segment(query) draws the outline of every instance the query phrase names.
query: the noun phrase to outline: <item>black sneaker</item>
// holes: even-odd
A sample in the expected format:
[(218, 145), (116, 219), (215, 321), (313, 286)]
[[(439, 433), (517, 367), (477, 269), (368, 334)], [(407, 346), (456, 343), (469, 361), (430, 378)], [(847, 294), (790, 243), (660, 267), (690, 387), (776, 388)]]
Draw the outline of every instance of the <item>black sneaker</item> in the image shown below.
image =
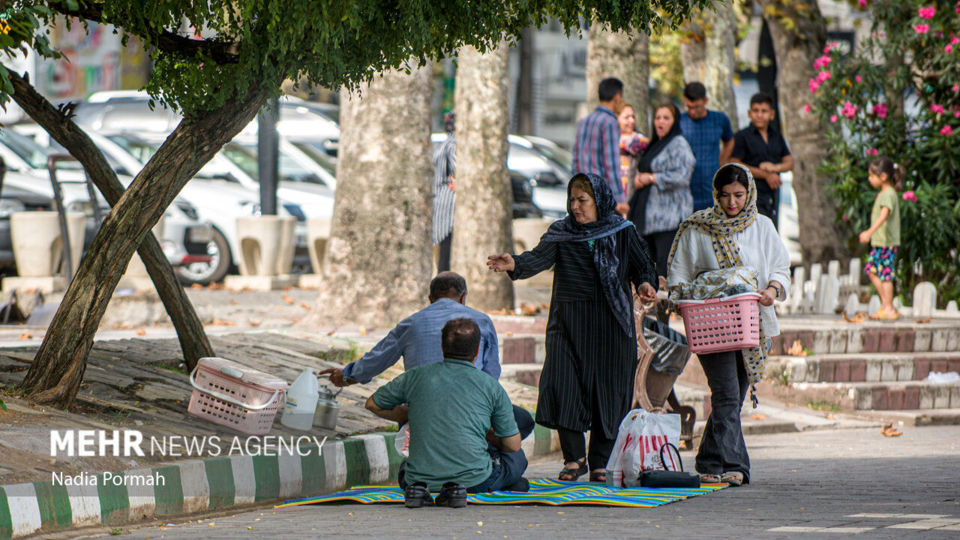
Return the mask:
[(443, 485), (439, 494), (436, 499), (437, 506), (445, 506), (453, 508), (461, 508), (467, 506), (467, 492), (465, 487), (460, 484), (452, 482), (448, 482)]
[(414, 484), (408, 485), (405, 491), (405, 506), (408, 508), (419, 508), (425, 505), (431, 505), (434, 503), (433, 498), (424, 482), (418, 482)]

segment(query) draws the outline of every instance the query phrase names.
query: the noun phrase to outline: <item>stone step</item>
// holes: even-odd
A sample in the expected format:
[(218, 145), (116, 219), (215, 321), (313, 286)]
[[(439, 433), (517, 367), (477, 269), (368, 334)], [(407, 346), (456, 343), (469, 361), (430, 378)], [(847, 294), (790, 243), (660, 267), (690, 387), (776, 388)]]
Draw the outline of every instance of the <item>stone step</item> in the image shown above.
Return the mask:
[(543, 363), (545, 356), (545, 336), (543, 333), (537, 334), (519, 334), (499, 334), (500, 354), (501, 364), (512, 364)]
[(831, 354), (802, 357), (792, 356), (774, 356), (767, 359), (767, 376), (778, 380), (782, 377), (792, 383), (818, 383), (922, 381), (932, 372), (960, 372), (960, 351), (956, 352)]
[(960, 408), (960, 383), (940, 384), (918, 381), (879, 383), (870, 382), (852, 383), (792, 383), (785, 386), (765, 381), (761, 386), (761, 396), (766, 394), (784, 402), (815, 407), (822, 410), (853, 411), (873, 410), (877, 411), (890, 410), (912, 410), (953, 409)]
[(848, 354), (886, 352), (943, 352), (960, 350), (960, 323), (953, 320), (938, 320), (925, 324), (920, 324), (913, 321), (901, 321), (886, 323), (870, 321), (859, 324), (848, 323), (833, 317), (822, 320), (801, 319), (784, 316), (780, 321), (781, 335), (774, 338), (774, 354), (784, 354), (797, 340), (814, 354)]
[(500, 380), (512, 381), (534, 387), (538, 387), (542, 363), (511, 363), (511, 364), (501, 364), (501, 373)]

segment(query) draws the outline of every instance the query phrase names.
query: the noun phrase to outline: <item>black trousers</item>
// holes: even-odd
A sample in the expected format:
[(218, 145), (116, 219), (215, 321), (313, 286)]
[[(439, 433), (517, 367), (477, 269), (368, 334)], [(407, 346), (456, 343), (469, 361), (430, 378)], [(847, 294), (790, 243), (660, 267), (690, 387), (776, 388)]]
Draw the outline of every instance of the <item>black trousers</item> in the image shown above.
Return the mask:
[(711, 412), (707, 420), (696, 459), (696, 470), (703, 474), (714, 474), (719, 475), (726, 472), (738, 471), (744, 473), (744, 482), (749, 483), (749, 459), (743, 435), (740, 416), (743, 401), (749, 388), (748, 379), (740, 350), (720, 353), (698, 355), (711, 391)]
[(757, 206), (759, 214), (769, 217), (778, 230), (779, 189), (770, 191), (758, 189)]
[(616, 440), (607, 438), (602, 423), (602, 416), (599, 411), (598, 400), (594, 399), (591, 422), (589, 455), (586, 449), (585, 437), (583, 432), (561, 428), (557, 429), (564, 462), (577, 461), (586, 457), (590, 470), (605, 469)]
[[(669, 255), (677, 230), (672, 230), (644, 235), (643, 238), (647, 245), (651, 257), (655, 265), (656, 273), (657, 277), (666, 277), (668, 269), (668, 262)], [(665, 324), (669, 322), (669, 315), (666, 307), (666, 303), (662, 303), (657, 307), (656, 316), (657, 320)], [(656, 287), (658, 284), (650, 284)]]
[(451, 233), (439, 243), (439, 250), (437, 268), (437, 273), (451, 270), (450, 269), (452, 239), (453, 235), (451, 230)]

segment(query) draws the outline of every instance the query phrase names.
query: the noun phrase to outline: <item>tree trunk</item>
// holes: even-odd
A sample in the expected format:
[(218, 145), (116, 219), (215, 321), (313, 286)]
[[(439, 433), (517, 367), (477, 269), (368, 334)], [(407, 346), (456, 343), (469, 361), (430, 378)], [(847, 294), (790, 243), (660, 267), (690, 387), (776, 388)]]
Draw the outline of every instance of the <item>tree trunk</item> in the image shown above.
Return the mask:
[(724, 112), (730, 119), (733, 130), (737, 130), (737, 113), (733, 87), (733, 78), (735, 67), (734, 49), (736, 42), (737, 21), (730, 0), (717, 0), (708, 7), (698, 12), (684, 24), (684, 35), (680, 45), (685, 83), (698, 81), (704, 84), (709, 101), (707, 108)]
[(516, 89), (516, 96), (514, 109), (515, 127), (514, 133), (524, 135), (534, 134), (534, 101), (533, 84), (535, 49), (535, 30), (532, 26), (521, 30), (518, 46), (519, 72)]
[(649, 102), (649, 40), (647, 35), (636, 31), (627, 32), (613, 32), (594, 22), (590, 27), (588, 40), (586, 86), (587, 84), (587, 112), (591, 112), (598, 102), (597, 92), (600, 81), (608, 77), (616, 77), (624, 83), (624, 100), (634, 108), (637, 130), (650, 137), (648, 116)]
[(186, 182), (230, 140), (252, 120), (268, 95), (256, 86), (243, 97), (229, 101), (218, 109), (184, 119), (145, 166), (105, 219), (68, 289), (21, 386), (34, 401), (65, 407), (71, 404), (79, 388), (95, 333), (115, 288), (132, 255)]
[(827, 179), (816, 173), (824, 159), (826, 152), (822, 134), (825, 128), (817, 115), (803, 113), (803, 106), (810, 101), (807, 81), (814, 75), (813, 62), (822, 52), (826, 39), (826, 24), (816, 3), (807, 3), (805, 11), (799, 12), (795, 6), (785, 6), (778, 0), (759, 0), (774, 43), (778, 68), (778, 85), (784, 134), (794, 158), (793, 183), (797, 197), (800, 241), (804, 263), (827, 262), (832, 259), (845, 259), (849, 257), (841, 231), (836, 224), (836, 207), (826, 188)]
[[(431, 69), (428, 65), (413, 69), (410, 75), (393, 69), (375, 77), (359, 96), (344, 91), (341, 95), (341, 131), (337, 172), (338, 182), (331, 235), (325, 260), (326, 286), (320, 291), (318, 303), (324, 313), (335, 315), (339, 320), (381, 326), (392, 324), (425, 305), (433, 269), (431, 254), (432, 200), (432, 150), (430, 140)], [(315, 322), (324, 314), (318, 313), (304, 322)]]
[[(42, 127), (59, 143), (78, 159), (89, 176), (111, 206), (115, 206), (124, 192), (124, 188), (103, 155), (86, 135), (72, 120), (68, 119), (26, 81), (14, 72), (9, 72), (14, 88), (13, 99)], [(201, 322), (155, 237), (151, 234), (145, 236), (138, 250), (160, 298), (176, 330), (185, 362), (190, 371), (194, 368), (199, 358), (215, 355), (213, 349), (205, 333)]]
[(705, 11), (710, 18), (710, 26), (707, 33), (705, 59), (705, 73), (703, 81), (706, 88), (710, 104), (709, 108), (723, 112), (729, 117), (733, 131), (738, 129), (737, 112), (733, 86), (733, 78), (735, 70), (735, 58), (734, 51), (736, 43), (737, 22), (731, 0), (717, 1)]
[(486, 265), (487, 255), (512, 252), (512, 189), (507, 167), (507, 96), (508, 84), (506, 43), (501, 43), (496, 49), (482, 55), (472, 46), (464, 46), (459, 51), (455, 98), (457, 118), (456, 129), (457, 152), (455, 217), (451, 267), (463, 275), (468, 283), (470, 304), (480, 310), (513, 309), (514, 299), (512, 282), (505, 274), (491, 272)]

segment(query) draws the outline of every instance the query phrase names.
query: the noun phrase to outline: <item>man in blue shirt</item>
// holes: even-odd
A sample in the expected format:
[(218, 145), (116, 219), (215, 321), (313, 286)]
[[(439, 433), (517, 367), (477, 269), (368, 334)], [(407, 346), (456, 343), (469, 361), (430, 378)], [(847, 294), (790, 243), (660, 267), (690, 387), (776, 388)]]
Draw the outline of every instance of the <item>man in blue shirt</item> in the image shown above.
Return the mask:
[(338, 387), (358, 383), (368, 383), (376, 376), (395, 364), (402, 356), (404, 360), (404, 369), (408, 371), (420, 366), (439, 362), (443, 360), (440, 337), (443, 326), (449, 320), (466, 317), (476, 321), (480, 329), (481, 341), (479, 352), (474, 363), (476, 367), (485, 372), (495, 379), (499, 378), (501, 369), (499, 361), (498, 338), (494, 325), (489, 316), (465, 305), (467, 287), (465, 279), (457, 273), (447, 271), (439, 273), (431, 282), (429, 299), (430, 305), (403, 320), (358, 361), (347, 364), (342, 370), (338, 368), (324, 370), (319, 374), (329, 374), (331, 382)]
[(617, 212), (624, 216), (628, 210), (626, 194), (621, 183), (620, 156), (620, 132), (618, 116), (624, 106), (623, 93), (623, 83), (617, 78), (608, 78), (601, 81), (598, 88), (598, 104), (594, 111), (578, 122), (573, 150), (573, 173), (581, 173), (596, 174), (606, 181), (614, 195), (617, 203)]
[(712, 179), (718, 168), (729, 160), (734, 147), (734, 136), (729, 118), (722, 112), (706, 109), (708, 100), (704, 85), (699, 82), (691, 82), (685, 86), (683, 96), (686, 112), (681, 114), (680, 121), (681, 131), (694, 153), (696, 161), (690, 187), (694, 203), (694, 212), (713, 206), (713, 192)]
[(521, 436), (513, 416), (510, 401), (504, 389), (493, 379), (481, 374), (471, 365), (478, 352), (481, 340), (479, 327), (473, 319), (459, 318), (447, 322), (442, 329), (442, 347), (443, 361), (408, 371), (378, 389), (366, 402), (366, 407), (381, 418), (410, 424), (410, 454), (398, 476), (398, 482), (405, 491), (406, 507), (415, 508), (434, 503), (429, 491), (441, 491), (436, 501), (437, 506), (464, 507), (468, 494), (526, 487), (522, 476), (528, 463), (521, 447)]

